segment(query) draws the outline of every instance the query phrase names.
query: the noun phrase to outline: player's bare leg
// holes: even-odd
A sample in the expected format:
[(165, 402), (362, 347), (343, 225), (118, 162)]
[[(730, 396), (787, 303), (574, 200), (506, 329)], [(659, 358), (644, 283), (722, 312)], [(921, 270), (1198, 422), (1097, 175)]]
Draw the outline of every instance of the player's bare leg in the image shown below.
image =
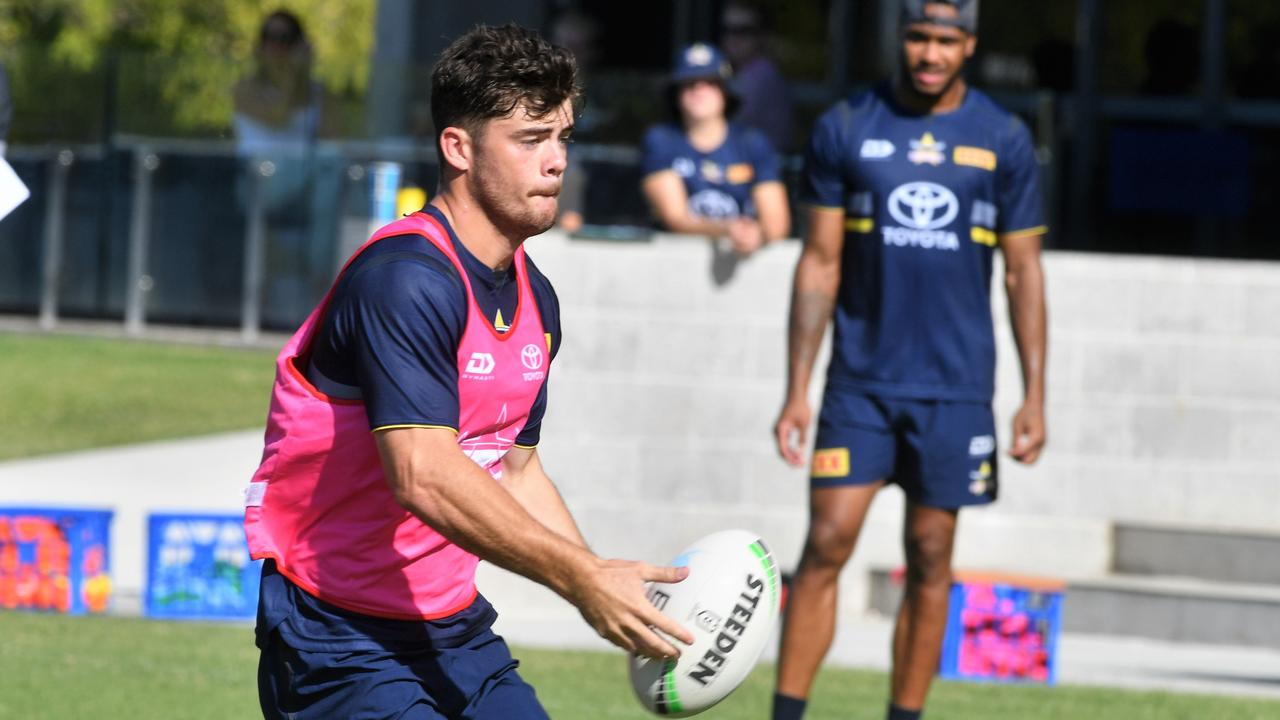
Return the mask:
[(946, 625), (952, 573), (951, 563), (958, 511), (927, 507), (909, 501), (904, 526), (904, 545), (907, 561), (906, 588), (897, 618), (893, 643), (892, 702), (900, 708), (915, 710), (923, 708), (929, 688), (938, 667)]
[(883, 482), (873, 484), (813, 489), (810, 495), (810, 526), (800, 562), (793, 580), (785, 612), (778, 666), (777, 693), (796, 698), (807, 698), (818, 669), (832, 642), (836, 618), (838, 576), (853, 550), (872, 500)]

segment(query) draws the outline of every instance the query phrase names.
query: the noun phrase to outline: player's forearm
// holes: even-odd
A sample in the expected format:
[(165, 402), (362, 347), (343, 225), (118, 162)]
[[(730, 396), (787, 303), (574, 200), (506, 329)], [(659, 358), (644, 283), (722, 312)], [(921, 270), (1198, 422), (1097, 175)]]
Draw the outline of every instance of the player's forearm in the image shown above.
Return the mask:
[(801, 256), (796, 269), (789, 319), (788, 342), (788, 397), (793, 398), (802, 397), (807, 391), (822, 339), (833, 312), (839, 283), (839, 264), (805, 251)]
[(577, 543), (538, 521), (505, 489), (457, 448), (427, 451), (402, 438), (388, 442), (380, 436), (384, 467), (398, 503), (450, 541), (488, 561), (545, 585), (566, 597), (573, 593), (573, 579), (597, 559)]
[(539, 464), (530, 463), (530, 466), (517, 471), (513, 470), (504, 470), (503, 485), (518, 503), (533, 517), (537, 519), (548, 528), (578, 546), (586, 548), (587, 544), (554, 483)]
[(1045, 392), (1045, 366), (1047, 346), (1047, 317), (1043, 273), (1037, 256), (1034, 260), (1025, 260), (1009, 268), (1006, 273), (1006, 288), (1012, 328), (1018, 352), (1024, 383), (1025, 402), (1043, 404)]

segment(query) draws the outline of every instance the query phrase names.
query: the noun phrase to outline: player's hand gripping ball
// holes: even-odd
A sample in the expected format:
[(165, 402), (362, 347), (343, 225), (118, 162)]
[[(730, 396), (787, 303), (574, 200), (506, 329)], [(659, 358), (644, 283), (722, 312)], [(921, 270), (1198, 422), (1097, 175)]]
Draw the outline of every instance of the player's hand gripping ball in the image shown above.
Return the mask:
[(682, 647), (679, 661), (657, 661), (633, 654), (630, 659), (630, 675), (635, 693), (644, 707), (661, 716), (684, 717), (698, 713), (721, 701), (749, 675), (770, 637), (780, 609), (781, 581), (771, 553), (758, 535), (744, 530), (728, 530), (711, 534), (690, 545), (671, 565), (689, 567), (689, 576), (676, 584), (654, 583), (649, 592), (650, 601), (667, 615), (684, 625), (695, 636), (694, 644)]

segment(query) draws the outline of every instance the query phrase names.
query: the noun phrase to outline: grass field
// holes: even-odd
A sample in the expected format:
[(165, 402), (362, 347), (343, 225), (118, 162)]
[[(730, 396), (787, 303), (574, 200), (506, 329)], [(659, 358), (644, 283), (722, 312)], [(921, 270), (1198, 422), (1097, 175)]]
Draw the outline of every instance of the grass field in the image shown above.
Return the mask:
[(275, 353), (265, 351), (46, 335), (0, 334), (0, 416), (5, 432), (0, 433), (0, 460), (78, 449), (185, 436), (260, 426), (265, 420)]
[[(221, 720), (258, 717), (255, 684), (256, 654), (249, 625), (180, 623), (109, 617), (76, 617), (0, 612), (0, 718), (113, 720), (188, 719)], [(1103, 720), (1256, 720), (1280, 718), (1280, 702), (1073, 687), (1043, 688), (950, 683), (936, 685), (928, 717), (941, 720), (1062, 719)], [(524, 677), (535, 686), (550, 715), (558, 720), (639, 719), (649, 717), (632, 697), (621, 653), (578, 652), (517, 649)], [(809, 717), (813, 720), (880, 720), (887, 680), (884, 673), (828, 669), (821, 674)], [(708, 720), (767, 719), (772, 668), (761, 667), (725, 702), (700, 716)]]

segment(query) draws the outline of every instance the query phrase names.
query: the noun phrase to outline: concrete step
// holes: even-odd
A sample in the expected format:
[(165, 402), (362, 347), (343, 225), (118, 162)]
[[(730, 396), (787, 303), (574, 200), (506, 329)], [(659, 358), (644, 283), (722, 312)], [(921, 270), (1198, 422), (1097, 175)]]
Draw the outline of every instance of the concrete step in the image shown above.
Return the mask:
[(1118, 523), (1114, 530), (1114, 572), (1121, 574), (1183, 576), (1236, 583), (1280, 585), (1280, 535), (1177, 528)]
[[(1280, 586), (1220, 582), (1193, 578), (1158, 576), (1113, 575), (1106, 577), (1067, 581), (1062, 612), (1062, 630), (1066, 632), (1139, 637), (1174, 642), (1261, 647), (1280, 649)], [(903, 590), (886, 569), (872, 569), (871, 576), (870, 609), (891, 617), (895, 613)]]
[(1065, 631), (1137, 636), (1171, 641), (1280, 648), (1280, 586), (1236, 583), (1168, 576), (1114, 575), (1110, 577), (1070, 582), (1064, 598), (1063, 625)]

